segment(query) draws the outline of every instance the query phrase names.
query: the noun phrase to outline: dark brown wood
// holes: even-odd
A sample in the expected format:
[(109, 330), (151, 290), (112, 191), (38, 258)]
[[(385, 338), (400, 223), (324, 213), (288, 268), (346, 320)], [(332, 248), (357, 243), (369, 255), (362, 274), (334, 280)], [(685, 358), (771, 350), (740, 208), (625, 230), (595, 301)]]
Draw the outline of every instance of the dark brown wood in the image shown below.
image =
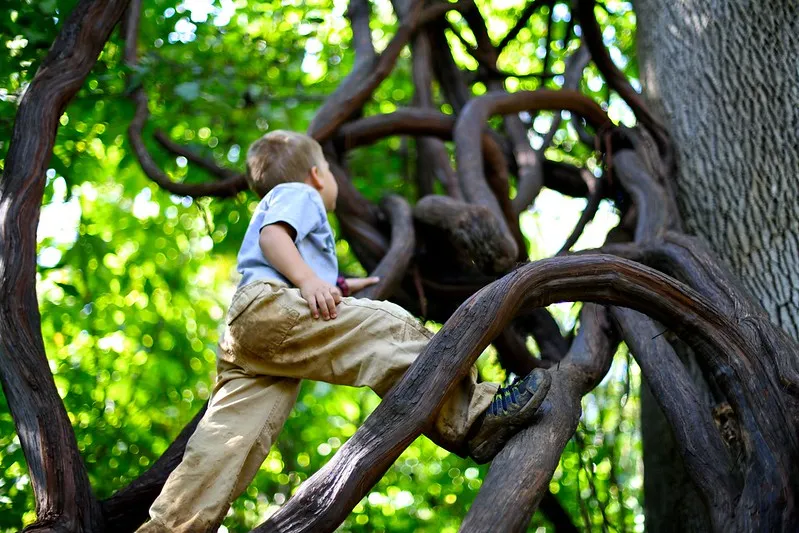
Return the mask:
[[(738, 435), (732, 441), (725, 437), (726, 451), (718, 445), (721, 438), (709, 420), (708, 409), (669, 347), (661, 346), (665, 339), (653, 340), (649, 334), (659, 329), (649, 318), (628, 314), (618, 315), (626, 341), (640, 361), (641, 367), (670, 426), (687, 472), (706, 504), (712, 526), (717, 531), (775, 530), (799, 522), (795, 510), (784, 512), (779, 502), (799, 490), (799, 485), (787, 472), (799, 457), (799, 440), (796, 433), (797, 396), (791, 392), (799, 381), (799, 346), (769, 322), (763, 309), (756, 301), (699, 241), (665, 229), (679, 226), (672, 197), (651, 173), (660, 167), (651, 155), (656, 149), (635, 133), (628, 137), (637, 151), (620, 150), (614, 159), (614, 167), (620, 183), (630, 192), (638, 213), (635, 231), (641, 261), (654, 266), (684, 281), (711, 301), (731, 322), (748, 325), (737, 329), (742, 350), (721, 359), (707, 356), (706, 347), (701, 344), (692, 345), (704, 378), (713, 385), (717, 403), (727, 405), (733, 416), (727, 417), (725, 435)], [(668, 390), (675, 385), (688, 396), (674, 401), (675, 393)], [(657, 350), (658, 360), (654, 366), (650, 360), (652, 350)], [(703, 448), (701, 459), (695, 455), (697, 447)]]
[(37, 521), (28, 527), (27, 531), (97, 531), (102, 525), (100, 507), (92, 492), (67, 413), (56, 389), (46, 356), (41, 333), (36, 287), (36, 233), (45, 184), (45, 173), (51, 157), (59, 119), (67, 105), (81, 87), (114, 27), (127, 7), (128, 0), (82, 0), (65, 20), (59, 34), (22, 97), (17, 112), (0, 185), (0, 379), (28, 466), (36, 504)]
[(517, 249), (499, 248), (506, 245), (507, 241), (504, 237), (504, 229), (495, 216), (485, 207), (466, 203), (448, 197), (433, 195), (421, 199), (414, 208), (414, 217), (420, 226), (420, 233), (424, 233), (425, 237), (420, 263), (424, 271), (444, 271), (454, 269), (459, 272), (497, 273), (505, 271), (510, 265), (507, 259)]
[(538, 421), (532, 426), (516, 435), (495, 458), (479, 492), (460, 528), (463, 533), (492, 531), (515, 532), (524, 531), (542, 498), (547, 494), (550, 480), (559, 462), (560, 455), (576, 429), (582, 409), (581, 397), (595, 387), (607, 373), (618, 341), (611, 331), (611, 322), (604, 308), (586, 303), (581, 314), (581, 329), (568, 354), (557, 366), (550, 369), (552, 384)]
[[(255, 531), (333, 531), (406, 447), (428, 427), (450, 389), (462, 378), (485, 347), (520, 309), (577, 299), (644, 310), (673, 329), (694, 345), (703, 346), (702, 354), (710, 365), (718, 365), (730, 358), (742, 358), (750, 347), (733, 322), (710, 302), (690, 288), (654, 270), (623, 259), (598, 254), (549, 259), (525, 265), (483, 289), (462, 305), (434, 338), (400, 381), (355, 434), (320, 471), (313, 475), (283, 507)], [(573, 361), (576, 366), (591, 365), (592, 356), (575, 350)], [(584, 387), (592, 381), (590, 373), (562, 385)], [(720, 382), (722, 389), (735, 393), (736, 383)], [(556, 398), (574, 397), (568, 388)], [(777, 486), (775, 476), (768, 474), (769, 481)], [(736, 394), (736, 405), (744, 400)], [(557, 461), (560, 452), (551, 452)], [(786, 424), (783, 417), (777, 423)]]
[(684, 366), (663, 334), (665, 328), (636, 311), (613, 307), (611, 311), (619, 326), (622, 335), (647, 379), (647, 383), (676, 435), (675, 440), (688, 470), (709, 509), (716, 530), (722, 530), (727, 525), (735, 505), (735, 499), (740, 490), (741, 482), (734, 474), (733, 462), (716, 427), (710, 412)]
[(358, 293), (359, 297), (381, 300), (388, 298), (396, 290), (406, 273), (413, 258), (415, 246), (415, 235), (410, 205), (404, 198), (396, 195), (390, 195), (381, 200), (381, 207), (385, 213), (391, 226), (391, 233), (390, 246), (385, 255), (370, 275), (380, 277), (380, 281), (376, 284), (366, 288)]
[[(392, 298), (411, 309), (447, 323), (381, 406), (324, 469), (311, 478), (288, 504), (258, 530), (329, 531), (334, 529), (409, 443), (428, 428), (449, 389), (462, 377), (488, 342), (493, 340), (507, 369), (522, 374), (537, 366), (549, 369), (554, 381), (538, 421), (514, 438), (497, 458), (463, 525), (463, 531), (521, 531), (543, 497), (565, 442), (573, 435), (580, 411), (580, 398), (604, 376), (617, 340), (607, 310), (589, 303), (583, 308), (580, 333), (566, 354), (566, 340), (542, 305), (563, 300), (593, 301), (640, 309), (645, 315), (617, 306), (611, 311), (665, 416), (688, 473), (718, 531), (791, 531), (799, 528), (799, 480), (793, 475), (799, 455), (799, 346), (771, 324), (762, 308), (703, 244), (682, 234), (674, 195), (672, 149), (664, 129), (612, 62), (602, 42), (592, 0), (576, 3), (585, 43), (567, 62), (564, 87), (577, 89), (590, 54), (607, 81), (631, 106), (644, 129), (617, 129), (594, 101), (572, 90), (505, 93), (496, 57), (538, 8), (554, 2), (533, 0), (497, 47), (477, 6), (468, 0), (457, 3), (393, 0), (401, 25), (385, 50), (376, 55), (370, 36), (368, 1), (352, 0), (349, 11), (356, 57), (353, 71), (321, 108), (308, 131), (322, 142), (340, 187), (338, 215), (342, 231), (363, 266), (383, 279), (361, 295)], [(39, 519), (30, 530), (77, 531), (132, 531), (143, 519), (194, 428), (191, 423), (149, 471), (100, 505), (92, 494), (64, 409), (47, 368), (35, 295), (35, 228), (58, 117), (82, 83), (127, 1), (80, 1), (21, 101), (0, 189), (0, 376), (31, 472)], [(621, 230), (635, 243), (607, 245), (602, 249), (640, 262), (603, 255), (580, 254), (527, 264), (496, 281), (525, 256), (525, 243), (518, 226), (518, 214), (533, 202), (542, 185), (590, 201), (562, 252), (566, 254), (606, 194), (623, 197)], [(379, 209), (355, 189), (343, 164), (348, 150), (396, 134), (417, 136), (417, 178), (422, 198), (413, 209), (399, 197), (387, 197)], [(219, 179), (205, 183), (175, 183), (154, 161), (144, 140), (149, 114), (146, 94), (140, 85), (129, 92), (137, 110), (129, 129), (130, 144), (148, 177), (173, 194), (232, 196), (247, 188), (245, 178), (156, 131), (154, 140)], [(606, 173), (599, 182), (583, 170), (543, 159), (562, 120), (557, 113), (540, 151), (531, 150), (518, 111), (571, 110), (580, 138), (604, 152)], [(354, 121), (378, 85), (392, 72), (405, 45), (411, 43), (415, 93), (414, 108)], [(476, 72), (462, 72), (453, 59), (446, 35), (448, 24), (481, 65)], [(141, 0), (132, 0), (126, 26), (125, 60), (130, 67), (137, 65), (137, 39)], [(695, 352), (701, 380), (694, 382), (676, 353), (676, 334)], [(474, 35), (476, 47), (442, 17), (449, 10), (460, 10)], [(432, 88), (433, 76), (456, 116), (439, 113)], [(472, 99), (470, 82), (485, 79), (490, 93)], [(506, 137), (486, 125), (491, 115), (503, 115)], [(524, 343), (531, 334), (541, 349), (541, 359), (532, 358)], [(458, 174), (452, 170), (445, 141), (455, 140)], [(509, 201), (509, 172), (518, 177), (517, 197)], [(709, 411), (706, 384), (725, 416)], [(444, 185), (450, 197), (433, 195), (436, 179)], [(540, 77), (548, 77), (549, 45)], [(563, 531), (575, 526), (560, 516)], [(551, 39), (552, 11), (546, 37)], [(583, 129), (582, 118), (595, 132)]]
[(518, 112), (551, 109), (560, 110), (565, 109), (584, 117), (597, 127), (609, 125), (610, 121), (598, 105), (578, 92), (565, 90), (559, 91), (540, 90), (532, 92), (526, 91), (511, 94), (503, 91), (492, 91), (470, 101), (458, 118), (453, 136), (456, 146), (457, 169), (464, 195), (468, 200), (485, 205), (497, 213), (501, 212), (495, 198), (487, 188), (482, 162), (481, 141), (478, 135), (488, 118), (494, 115), (505, 115)]

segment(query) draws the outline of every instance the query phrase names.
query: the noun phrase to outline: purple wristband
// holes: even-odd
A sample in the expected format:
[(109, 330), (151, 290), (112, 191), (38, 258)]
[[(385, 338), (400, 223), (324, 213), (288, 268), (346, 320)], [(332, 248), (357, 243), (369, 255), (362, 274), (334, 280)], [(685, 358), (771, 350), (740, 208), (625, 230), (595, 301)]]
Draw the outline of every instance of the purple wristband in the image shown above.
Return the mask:
[(337, 287), (341, 290), (343, 296), (350, 296), (350, 289), (348, 284), (346, 280), (343, 276), (338, 276), (336, 283)]

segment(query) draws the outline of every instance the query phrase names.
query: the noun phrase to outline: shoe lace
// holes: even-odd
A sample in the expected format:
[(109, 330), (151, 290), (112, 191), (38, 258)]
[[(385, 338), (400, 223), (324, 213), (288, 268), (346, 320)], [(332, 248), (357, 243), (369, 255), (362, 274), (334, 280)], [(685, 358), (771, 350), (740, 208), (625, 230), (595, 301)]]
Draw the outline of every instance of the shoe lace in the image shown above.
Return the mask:
[(503, 412), (507, 412), (512, 405), (518, 404), (519, 400), (519, 386), (522, 380), (517, 376), (509, 386), (505, 387), (499, 387), (495, 394), (489, 409), (489, 413), (493, 415), (497, 415)]

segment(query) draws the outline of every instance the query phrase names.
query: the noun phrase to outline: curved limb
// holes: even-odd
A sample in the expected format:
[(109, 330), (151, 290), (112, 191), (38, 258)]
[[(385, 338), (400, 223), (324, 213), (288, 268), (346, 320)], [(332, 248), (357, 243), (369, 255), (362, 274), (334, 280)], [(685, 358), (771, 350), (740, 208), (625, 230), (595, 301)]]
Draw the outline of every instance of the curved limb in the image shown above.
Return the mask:
[[(162, 135), (156, 135), (157, 139), (170, 150), (196, 162), (217, 176), (225, 176), (221, 181), (194, 184), (175, 182), (159, 167), (150, 154), (143, 140), (143, 130), (149, 118), (148, 97), (141, 85), (132, 90), (130, 97), (135, 106), (134, 117), (128, 128), (129, 141), (144, 173), (155, 183), (172, 194), (195, 197), (209, 196), (222, 197), (231, 197), (248, 188), (244, 175), (222, 169), (212, 162), (205, 160), (200, 160), (194, 155), (190, 158), (186, 151)], [(137, 43), (141, 4), (140, 0), (133, 0), (126, 24), (125, 64), (131, 69), (135, 68), (138, 62)]]
[(410, 206), (404, 198), (396, 195), (390, 195), (381, 200), (381, 207), (386, 214), (391, 227), (390, 247), (377, 266), (369, 275), (380, 277), (380, 281), (376, 284), (366, 288), (358, 293), (358, 297), (380, 300), (386, 299), (396, 290), (405, 274), (413, 258), (415, 246), (415, 235)]
[[(460, 528), (461, 533), (492, 531), (524, 531), (541, 500), (548, 491), (550, 480), (558, 464), (563, 450), (575, 431), (582, 411), (581, 398), (600, 382), (609, 369), (618, 341), (611, 328), (611, 323), (605, 308), (587, 303), (581, 314), (581, 328), (569, 352), (556, 368), (551, 368), (552, 382), (541, 418), (537, 423), (514, 436), (493, 461), (481, 488)], [(524, 442), (528, 445), (513, 445)]]
[[(437, 136), (447, 140), (451, 137), (455, 118), (431, 109), (409, 108), (399, 110), (393, 113), (369, 117), (346, 124), (339, 130), (332, 142), (343, 151), (374, 142), (383, 137), (400, 134)], [(519, 258), (519, 250), (523, 249), (523, 238), (517, 227), (512, 233), (507, 223), (508, 217), (512, 217), (511, 208), (507, 192), (507, 164), (500, 148), (487, 133), (480, 137), (489, 171), (486, 179), (490, 181), (493, 191), (489, 190), (496, 212), (491, 214), (496, 218), (496, 226), (500, 231), (490, 230), (492, 239), (483, 242), (479, 247), (491, 250), (483, 256), (487, 259), (476, 261), (485, 267), (490, 266), (495, 273), (507, 271)], [(496, 198), (503, 198), (503, 203), (498, 202)], [(481, 202), (471, 202), (479, 206)]]
[(498, 249), (503, 243), (503, 229), (493, 214), (484, 207), (466, 203), (444, 196), (432, 195), (421, 199), (414, 208), (414, 218), (422, 225), (425, 234), (424, 249), (420, 262), (423, 266), (428, 264), (432, 266), (431, 270), (439, 269), (443, 265), (451, 265), (455, 271), (470, 272), (502, 272), (507, 266), (506, 258), (514, 251)]
[(48, 364), (41, 332), (41, 320), (36, 294), (36, 233), (45, 185), (45, 171), (52, 155), (60, 117), (89, 74), (110, 34), (128, 6), (129, 0), (81, 0), (73, 9), (20, 101), (0, 183), (0, 379), (28, 467), (35, 500), (37, 521), (27, 527), (26, 531), (96, 531), (102, 527), (100, 508), (90, 486), (88, 477), (66, 410), (57, 390)]
[(614, 307), (610, 310), (618, 322), (622, 335), (646, 377), (647, 382), (675, 434), (675, 440), (688, 470), (713, 517), (713, 522), (720, 528), (732, 514), (735, 506), (733, 497), (740, 492), (741, 479), (736, 479), (733, 463), (706, 404), (700, 397), (699, 391), (672, 347), (662, 335), (663, 327), (658, 325), (647, 317), (629, 309)]
[[(730, 442), (731, 449), (744, 449), (733, 452), (742, 469), (738, 472), (744, 480), (742, 491), (735, 495), (734, 512), (724, 516), (725, 506), (710, 511), (716, 529), (772, 529), (785, 518), (774, 504), (775, 493), (794, 494), (799, 493), (799, 485), (783, 473), (799, 455), (799, 442), (795, 433), (796, 417), (785, 419), (797, 411), (797, 397), (791, 392), (798, 389), (797, 345), (769, 322), (764, 311), (750, 294), (741, 287), (711, 253), (695, 239), (663, 231), (668, 227), (677, 226), (666, 192), (646, 170), (647, 165), (638, 153), (645, 147), (637, 146), (637, 151), (621, 150), (622, 158), (614, 164), (623, 187), (639, 191), (633, 195), (639, 214), (635, 230), (637, 240), (640, 244), (639, 259), (683, 280), (710, 300), (728, 317), (737, 324), (742, 341), (750, 347), (725, 359), (708, 359), (703, 345), (694, 346), (704, 377), (719, 388), (720, 393), (732, 407), (733, 416), (728, 418), (741, 442)], [(690, 467), (696, 459), (683, 455), (684, 462)], [(704, 487), (704, 479), (693, 477), (697, 487)], [(787, 522), (799, 522), (799, 518), (793, 512)], [(679, 412), (666, 412), (669, 417), (679, 416)], [(683, 450), (687, 443), (677, 443)], [(640, 318), (640, 322), (647, 323), (648, 319)], [(711, 496), (709, 501), (718, 501)]]
[[(456, 145), (456, 159), (458, 163), (458, 171), (465, 197), (478, 202), (493, 203), (485, 187), (485, 178), (482, 168), (481, 138), (475, 133), (481, 131), (490, 116), (501, 114), (517, 113), (524, 110), (565, 109), (584, 117), (597, 128), (611, 123), (607, 116), (596, 103), (578, 92), (566, 90), (560, 91), (540, 90), (509, 93), (502, 91), (492, 91), (469, 102), (457, 121), (453, 137)], [(495, 203), (492, 210), (499, 211)]]
[[(454, 383), (465, 374), (485, 347), (520, 309), (576, 299), (636, 308), (651, 314), (699, 347), (711, 366), (743, 359), (750, 346), (732, 321), (696, 292), (676, 281), (646, 267), (619, 258), (586, 255), (551, 259), (525, 265), (483, 289), (464, 303), (428, 345), (401, 380), (355, 434), (326, 465), (301, 486), (295, 496), (256, 531), (332, 531), (343, 519), (404, 449), (430, 422)], [(731, 380), (720, 380), (722, 388), (732, 392), (737, 385)], [(742, 399), (737, 394), (734, 403)]]

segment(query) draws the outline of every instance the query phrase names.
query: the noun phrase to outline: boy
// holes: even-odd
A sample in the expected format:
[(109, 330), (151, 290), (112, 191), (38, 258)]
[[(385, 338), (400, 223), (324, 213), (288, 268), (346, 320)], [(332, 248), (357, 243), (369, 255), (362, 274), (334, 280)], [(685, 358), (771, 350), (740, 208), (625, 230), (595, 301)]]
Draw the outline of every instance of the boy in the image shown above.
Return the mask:
[[(337, 282), (338, 274), (334, 240), (326, 214), (335, 208), (338, 189), (318, 142), (302, 134), (275, 130), (252, 144), (247, 155), (247, 174), (250, 187), (263, 197), (252, 218), (239, 253), (237, 269), (243, 276), (231, 305), (219, 348), (217, 381), (206, 412), (187, 445), (181, 464), (174, 470), (150, 510), (151, 520), (138, 531), (200, 532), (217, 529), (229, 507), (253, 479), (295, 403), (301, 379), (312, 379), (340, 385), (367, 386), (381, 396), (388, 392), (434, 335), (401, 307), (388, 302), (343, 297)], [(474, 367), (440, 410), (430, 436), (449, 449), (466, 449), (479, 462), (489, 461), (515, 432), (528, 424), (549, 388), (549, 374), (537, 370), (504, 390), (491, 383), (477, 383)], [(376, 277), (339, 283), (346, 293), (377, 282)]]

